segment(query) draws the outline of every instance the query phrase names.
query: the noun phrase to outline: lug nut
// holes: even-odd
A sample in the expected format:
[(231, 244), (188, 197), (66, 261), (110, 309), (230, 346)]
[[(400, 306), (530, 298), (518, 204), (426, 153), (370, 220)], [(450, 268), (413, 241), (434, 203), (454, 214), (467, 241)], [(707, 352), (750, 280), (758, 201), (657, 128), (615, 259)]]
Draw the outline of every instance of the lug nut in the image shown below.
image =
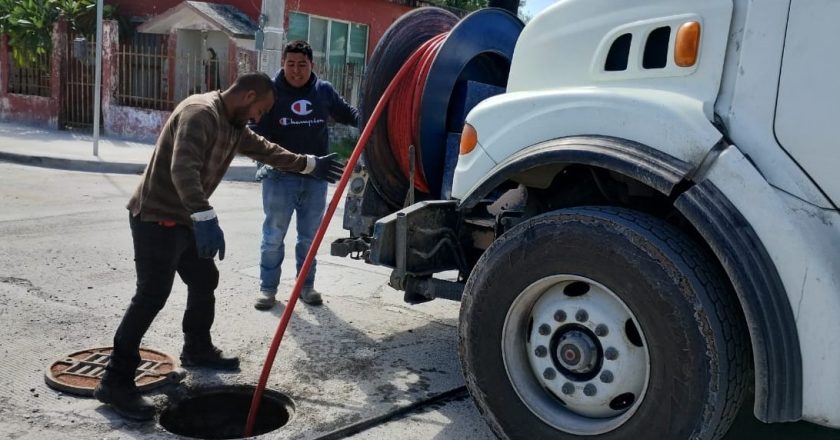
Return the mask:
[(574, 385), (569, 382), (567, 382), (562, 386), (561, 390), (563, 394), (570, 395), (574, 394), (575, 389)]
[(541, 358), (547, 356), (548, 351), (546, 347), (541, 345), (535, 349), (535, 354), (536, 356)]
[(579, 310), (576, 314), (576, 318), (578, 322), (583, 322), (587, 321), (589, 317), (588, 313), (584, 310)]
[(614, 378), (613, 374), (612, 372), (608, 370), (604, 370), (601, 374), (600, 376), (600, 380), (604, 383), (609, 383), (613, 382)]
[(541, 324), (539, 328), (539, 332), (540, 334), (545, 336), (550, 334), (551, 332), (551, 327), (547, 324)]
[(561, 310), (557, 310), (554, 315), (554, 319), (558, 322), (563, 322), (567, 319), (567, 315), (565, 311)]
[(619, 355), (618, 350), (613, 347), (608, 347), (605, 352), (605, 356), (607, 360), (613, 360), (617, 359), (618, 355)]
[(548, 380), (553, 380), (556, 376), (556, 371), (552, 368), (546, 368), (543, 373), (543, 377)]
[(607, 336), (608, 332), (608, 327), (604, 324), (600, 324), (596, 327), (595, 332), (595, 334), (599, 337), (603, 337)]
[(597, 392), (597, 388), (592, 384), (587, 384), (584, 388), (584, 394), (587, 396), (594, 396)]

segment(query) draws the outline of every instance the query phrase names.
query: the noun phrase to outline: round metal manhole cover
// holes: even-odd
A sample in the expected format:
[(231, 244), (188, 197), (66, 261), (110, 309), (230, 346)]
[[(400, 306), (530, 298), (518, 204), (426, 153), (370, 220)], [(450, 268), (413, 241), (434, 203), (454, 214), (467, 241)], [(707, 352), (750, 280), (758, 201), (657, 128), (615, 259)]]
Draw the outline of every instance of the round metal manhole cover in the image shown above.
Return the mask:
[[(94, 389), (99, 382), (111, 355), (113, 347), (103, 347), (79, 351), (66, 356), (53, 362), (46, 371), (45, 378), (47, 385), (60, 391), (82, 396), (92, 396)], [(172, 356), (156, 350), (145, 348), (140, 349), (141, 362), (135, 374), (135, 381), (140, 391), (146, 391), (165, 384), (180, 382), (184, 376), (184, 372)]]

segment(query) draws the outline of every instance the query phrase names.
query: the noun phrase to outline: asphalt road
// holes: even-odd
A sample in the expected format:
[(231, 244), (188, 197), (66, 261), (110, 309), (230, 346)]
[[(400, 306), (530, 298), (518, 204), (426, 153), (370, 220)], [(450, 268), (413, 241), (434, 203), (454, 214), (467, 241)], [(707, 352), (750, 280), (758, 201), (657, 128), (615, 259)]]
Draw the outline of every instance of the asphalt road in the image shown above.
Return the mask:
[[(81, 349), (108, 345), (133, 292), (134, 276), (130, 235), (124, 205), (138, 181), (137, 176), (78, 173), (0, 164), (0, 320), (3, 324), (0, 387), (0, 438), (21, 439), (89, 438), (175, 438), (156, 423), (128, 423), (94, 400), (53, 391), (43, 383), (44, 370), (54, 360)], [(404, 305), (401, 294), (387, 287), (387, 270), (329, 256), (326, 244), (321, 250), (317, 287), (325, 294), (326, 304), (318, 309), (299, 305), (268, 382), (269, 388), (286, 394), (295, 402), (295, 414), (287, 426), (263, 438), (292, 439), (338, 438), (354, 432), (353, 439), (484, 439), (493, 437), (463, 389), (456, 340), (458, 304), (441, 300), (416, 306)], [(257, 288), (261, 211), (259, 188), (257, 184), (224, 182), (212, 199), (227, 239), (227, 258), (218, 264), (221, 274), (213, 339), (219, 346), (242, 356), (242, 371), (231, 375), (192, 370), (180, 387), (171, 386), (151, 393), (161, 407), (186, 390), (228, 385), (254, 385), (281, 311), (259, 312), (251, 307)], [(756, 422), (746, 407), (726, 440), (744, 439), (799, 440), (839, 439), (840, 433), (805, 423), (765, 425)], [(181, 345), (180, 319), (185, 305), (185, 287), (177, 280), (170, 300), (149, 331), (143, 344), (177, 356)], [(293, 246), (289, 236), (283, 286), (288, 293), (294, 280), (289, 271)], [(339, 211), (324, 242), (344, 236)]]

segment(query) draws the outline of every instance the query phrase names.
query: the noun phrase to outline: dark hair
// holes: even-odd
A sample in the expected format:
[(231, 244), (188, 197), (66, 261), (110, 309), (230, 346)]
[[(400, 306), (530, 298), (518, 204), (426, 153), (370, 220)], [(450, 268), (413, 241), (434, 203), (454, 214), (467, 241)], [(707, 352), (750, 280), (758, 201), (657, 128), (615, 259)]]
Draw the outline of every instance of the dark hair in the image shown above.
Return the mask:
[(287, 53), (300, 53), (305, 54), (310, 62), (313, 60), (313, 52), (311, 47), (307, 41), (301, 40), (295, 40), (285, 44), (282, 55), (282, 59), (285, 60)]
[(268, 75), (262, 72), (250, 72), (242, 75), (238, 77), (229, 89), (232, 92), (245, 92), (253, 90), (259, 96), (274, 92), (273, 81)]

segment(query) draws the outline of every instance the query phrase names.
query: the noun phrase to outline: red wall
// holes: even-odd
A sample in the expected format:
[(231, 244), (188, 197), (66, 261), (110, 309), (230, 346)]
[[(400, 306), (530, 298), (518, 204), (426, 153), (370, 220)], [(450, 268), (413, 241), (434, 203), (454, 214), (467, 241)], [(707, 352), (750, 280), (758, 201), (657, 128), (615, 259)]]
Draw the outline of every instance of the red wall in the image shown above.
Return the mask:
[[(319, 16), (366, 24), (370, 26), (369, 30), (368, 57), (372, 53), (373, 49), (387, 28), (399, 17), (410, 10), (410, 7), (399, 5), (388, 0), (286, 0), (286, 14), (291, 11), (302, 12)], [(130, 17), (134, 16), (143, 17), (160, 14), (180, 4), (183, 0), (105, 0), (106, 4), (117, 6), (118, 10), (121, 15)], [(257, 22), (262, 2), (261, 0), (209, 0), (213, 3), (229, 4), (237, 7)]]
[(387, 28), (399, 17), (412, 9), (386, 0), (286, 0), (286, 12), (301, 12), (324, 17), (337, 19), (369, 25), (368, 57)]
[[(119, 15), (130, 17), (134, 16), (143, 17), (157, 15), (162, 13), (182, 3), (182, 0), (105, 0), (105, 4), (117, 6)], [(209, 3), (227, 4), (235, 6), (248, 15), (257, 23), (262, 2), (259, 0), (210, 0)], [(307, 2), (311, 0), (304, 0)]]

